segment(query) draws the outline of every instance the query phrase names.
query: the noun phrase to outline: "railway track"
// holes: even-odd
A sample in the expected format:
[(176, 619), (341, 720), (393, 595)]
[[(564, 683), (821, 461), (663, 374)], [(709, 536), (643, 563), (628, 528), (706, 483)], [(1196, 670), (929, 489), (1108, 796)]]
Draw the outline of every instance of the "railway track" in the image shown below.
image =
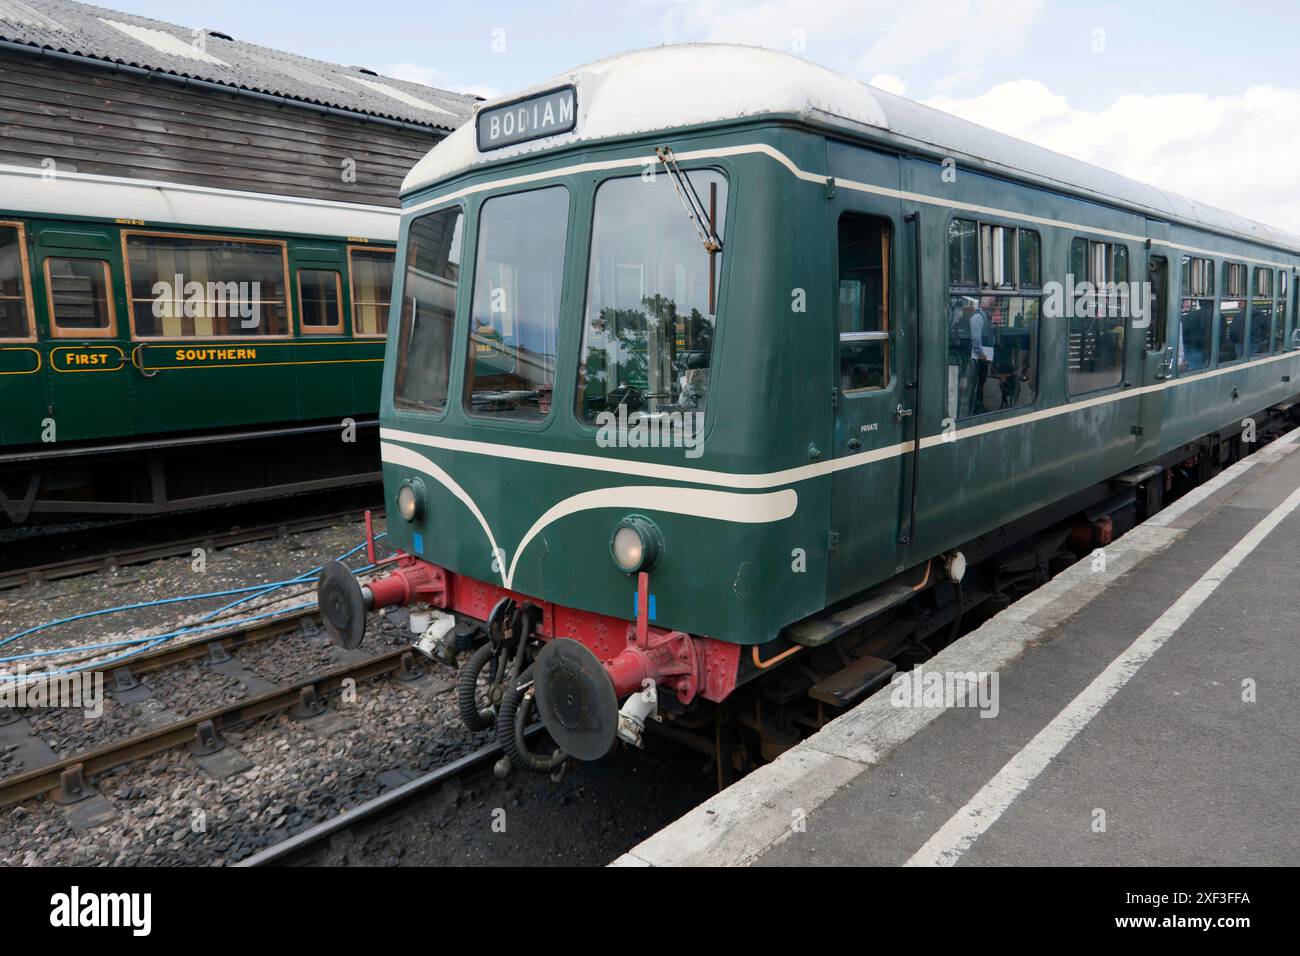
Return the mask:
[[(315, 825), (235, 864), (239, 867), (255, 867), (303, 864), (324, 849), (338, 835), (364, 825), (372, 824), (400, 812), (438, 788), (453, 781), (464, 781), (487, 775), (505, 752), (499, 743), (493, 742), (444, 766), (414, 779), (331, 819)], [(535, 724), (524, 733), (531, 735), (542, 729), (540, 724)]]
[[(0, 807), (47, 794), (61, 802), (73, 802), (88, 793), (89, 781), (94, 775), (180, 746), (191, 745), (192, 753), (217, 753), (223, 746), (221, 732), (297, 707), (306, 716), (324, 712), (326, 696), (341, 689), (347, 680), (359, 682), (390, 674), (420, 675), (412, 649), (400, 647), (373, 655), (359, 655), (357, 660), (191, 716), (0, 780)], [(110, 687), (134, 687), (137, 676), (189, 661), (204, 660), (215, 662), (229, 659), (229, 652), (293, 633), (315, 633), (316, 612), (307, 609), (249, 627), (207, 635), (199, 639), (145, 653), (105, 673)]]
[[(224, 529), (195, 531), (189, 522), (178, 524), (173, 516), (158, 524), (147, 522), (117, 522), (99, 527), (57, 530), (45, 536), (10, 543), (14, 554), (25, 554), (24, 563), (11, 566), (0, 565), (0, 591), (31, 585), (39, 585), (99, 571), (109, 571), (162, 559), (190, 554), (196, 547), (210, 551), (252, 542), (280, 538), (362, 520), (367, 504), (355, 503), (346, 508), (306, 509), (309, 513), (290, 517), (281, 516), (249, 524), (234, 524)], [(85, 552), (56, 561), (53, 556), (66, 551)], [(123, 546), (119, 542), (124, 538), (132, 543)], [(201, 518), (210, 522), (212, 515), (205, 515)]]

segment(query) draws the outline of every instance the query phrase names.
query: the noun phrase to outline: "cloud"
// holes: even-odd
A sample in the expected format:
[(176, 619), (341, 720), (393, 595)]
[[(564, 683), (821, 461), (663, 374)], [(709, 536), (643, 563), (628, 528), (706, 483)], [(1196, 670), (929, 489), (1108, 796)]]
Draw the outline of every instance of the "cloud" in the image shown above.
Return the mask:
[(1040, 81), (1019, 80), (998, 85), (978, 96), (963, 99), (941, 94), (925, 101), (930, 106), (1136, 179), (1300, 235), (1300, 166), (1293, 158), (1300, 154), (1300, 126), (1287, 120), (1300, 114), (1300, 88), (1285, 88), (1267, 84), (1252, 87), (1241, 93), (1219, 96), (1200, 94), (1124, 95), (1097, 112), (1076, 108)]
[(869, 85), (878, 89), (901, 96), (906, 93), (907, 85), (903, 79), (894, 74), (882, 73), (874, 76), (868, 81)]
[(660, 20), (665, 42), (700, 40), (751, 44), (803, 54), (819, 62), (840, 64), (842, 70), (864, 77), (882, 73), (900, 74), (918, 64), (929, 63), (950, 77), (977, 67), (991, 59), (1004, 60), (1022, 47), (1031, 28), (1037, 23), (1046, 0), (913, 0), (902, 10), (894, 0), (660, 0), (665, 10)]
[(502, 95), (497, 88), (483, 84), (458, 84), (450, 81), (443, 72), (431, 67), (408, 63), (396, 63), (384, 67), (379, 71), (389, 77), (419, 84), (424, 86), (492, 99)]

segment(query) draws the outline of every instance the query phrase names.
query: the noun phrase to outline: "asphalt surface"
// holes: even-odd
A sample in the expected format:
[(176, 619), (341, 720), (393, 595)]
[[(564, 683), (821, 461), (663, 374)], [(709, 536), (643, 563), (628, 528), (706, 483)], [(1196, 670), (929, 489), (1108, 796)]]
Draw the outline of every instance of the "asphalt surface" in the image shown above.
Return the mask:
[(1296, 587), (1300, 577), (1300, 507), (1281, 520), (1093, 715), (1070, 726), (1067, 743), (1037, 773), (1021, 774), (1008, 790), (1007, 771), (1041, 746), (1043, 732), (1162, 616), (1207, 587), (1198, 581), (1300, 486), (1300, 443), (1277, 443), (1251, 468), (1183, 513), (1136, 537), (1132, 556), (1116, 544), (1107, 569), (1072, 568), (1072, 581), (1015, 615), (1008, 611), (988, 623), (957, 668), (978, 669), (980, 645), (996, 649), (1013, 637), (1019, 641), (1015, 654), (989, 655), (998, 679), (995, 717), (981, 717), (980, 707), (947, 707), (924, 719), (872, 697), (874, 714), (842, 717), (741, 795), (716, 799), (632, 851), (624, 864), (883, 865), (935, 862), (920, 850), (949, 824), (976, 819), (977, 836), (941, 860), (947, 865), (1295, 865), (1300, 863), (1300, 628)]

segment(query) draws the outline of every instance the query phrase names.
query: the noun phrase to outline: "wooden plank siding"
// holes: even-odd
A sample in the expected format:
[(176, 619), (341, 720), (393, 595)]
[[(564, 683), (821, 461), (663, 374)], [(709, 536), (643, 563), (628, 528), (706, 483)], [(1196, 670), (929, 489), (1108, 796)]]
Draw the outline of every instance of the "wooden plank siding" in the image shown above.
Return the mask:
[[(404, 174), (445, 134), (437, 129), (422, 131), (334, 114), (181, 84), (161, 78), (154, 79), (0, 50), (0, 164), (37, 167), (48, 157), (62, 170), (395, 207)], [(343, 160), (355, 161), (355, 183), (343, 181)]]

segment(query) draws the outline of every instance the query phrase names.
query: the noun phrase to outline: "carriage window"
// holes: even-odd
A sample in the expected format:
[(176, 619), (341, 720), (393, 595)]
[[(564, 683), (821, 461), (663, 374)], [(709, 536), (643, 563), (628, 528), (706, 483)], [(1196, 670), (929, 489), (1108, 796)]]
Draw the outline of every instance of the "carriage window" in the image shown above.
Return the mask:
[(889, 277), (890, 231), (887, 221), (846, 213), (840, 218), (838, 228), (838, 315), (840, 388), (845, 391), (883, 388), (889, 381)]
[(349, 247), (350, 288), (352, 305), (353, 335), (359, 337), (381, 337), (386, 335), (395, 263), (395, 250)]
[(1219, 308), (1219, 340), (1217, 364), (1221, 366), (1243, 359), (1246, 353), (1247, 268), (1244, 264), (1229, 263), (1224, 266), (1224, 291)]
[(552, 187), (492, 198), (483, 203), (479, 220), (466, 375), (466, 403), (472, 414), (540, 421), (548, 415), (552, 397), (570, 196), (564, 187)]
[(16, 226), (0, 225), (0, 339), (26, 339), (32, 336), (31, 319), (28, 308), (27, 265), (23, 232)]
[(1267, 354), (1271, 351), (1273, 334), (1272, 329), (1274, 304), (1273, 297), (1273, 286), (1274, 274), (1273, 270), (1256, 268), (1253, 273), (1254, 279), (1253, 294), (1250, 311), (1249, 355)]
[(285, 250), (282, 243), (207, 237), (128, 233), (126, 239), (128, 291), (135, 335), (142, 337), (193, 337), (287, 335), (290, 331), (285, 283)]
[(1215, 266), (1212, 260), (1184, 256), (1181, 265), (1181, 314), (1177, 354), (1179, 372), (1196, 372), (1208, 367), (1211, 355), (1215, 289)]
[(1075, 238), (1072, 242), (1070, 259), (1071, 279), (1077, 291), (1070, 319), (1068, 366), (1070, 395), (1080, 394), (1119, 385), (1123, 376), (1125, 332), (1130, 308), (1127, 287), (1120, 285), (1128, 282), (1128, 248), (1114, 243)]
[(302, 332), (306, 334), (337, 334), (343, 331), (341, 307), (341, 283), (339, 273), (333, 270), (300, 269), (298, 273), (299, 299)]
[(1274, 351), (1280, 351), (1290, 347), (1287, 342), (1287, 332), (1289, 289), (1290, 272), (1281, 269), (1278, 274), (1278, 285), (1277, 314), (1274, 329)]
[(111, 337), (116, 333), (111, 299), (109, 263), (100, 260), (49, 258), (45, 260), (45, 271), (54, 336), (59, 337)]
[(1169, 260), (1163, 256), (1152, 256), (1149, 261), (1151, 293), (1147, 303), (1148, 310), (1145, 348), (1149, 352), (1166, 350), (1169, 274)]
[[(975, 251), (979, 261), (969, 268), (965, 260), (974, 224), (955, 219), (950, 227), (950, 289), (946, 416), (958, 420), (1031, 404), (1036, 397), (1039, 323), (1041, 304), (1041, 239), (1037, 232), (1009, 227), (979, 224), (981, 241)], [(972, 288), (976, 276), (986, 291)]]
[(448, 396), (458, 282), (461, 268), (463, 215), (460, 209), (453, 207), (429, 213), (415, 219), (408, 232), (397, 345), (394, 400), (397, 406), (441, 412)]
[[(715, 322), (712, 306), (725, 253), (708, 253), (675, 192), (672, 178), (664, 174), (648, 181), (635, 177), (606, 180), (596, 194), (576, 413), (589, 423), (604, 413), (625, 415), (629, 420), (649, 416), (673, 426), (683, 414), (704, 414), (710, 378)], [(727, 179), (713, 169), (683, 172), (713, 220), (713, 234), (724, 239)]]
[(949, 254), (950, 266), (949, 270), (950, 286), (976, 288), (979, 283), (979, 253), (977, 237), (977, 226), (975, 222), (961, 219), (952, 219), (949, 228)]
[(1019, 250), (1020, 276), (1019, 284), (1021, 288), (1037, 289), (1042, 287), (1041, 268), (1041, 239), (1037, 232), (1025, 229), (1019, 230), (1020, 244)]

